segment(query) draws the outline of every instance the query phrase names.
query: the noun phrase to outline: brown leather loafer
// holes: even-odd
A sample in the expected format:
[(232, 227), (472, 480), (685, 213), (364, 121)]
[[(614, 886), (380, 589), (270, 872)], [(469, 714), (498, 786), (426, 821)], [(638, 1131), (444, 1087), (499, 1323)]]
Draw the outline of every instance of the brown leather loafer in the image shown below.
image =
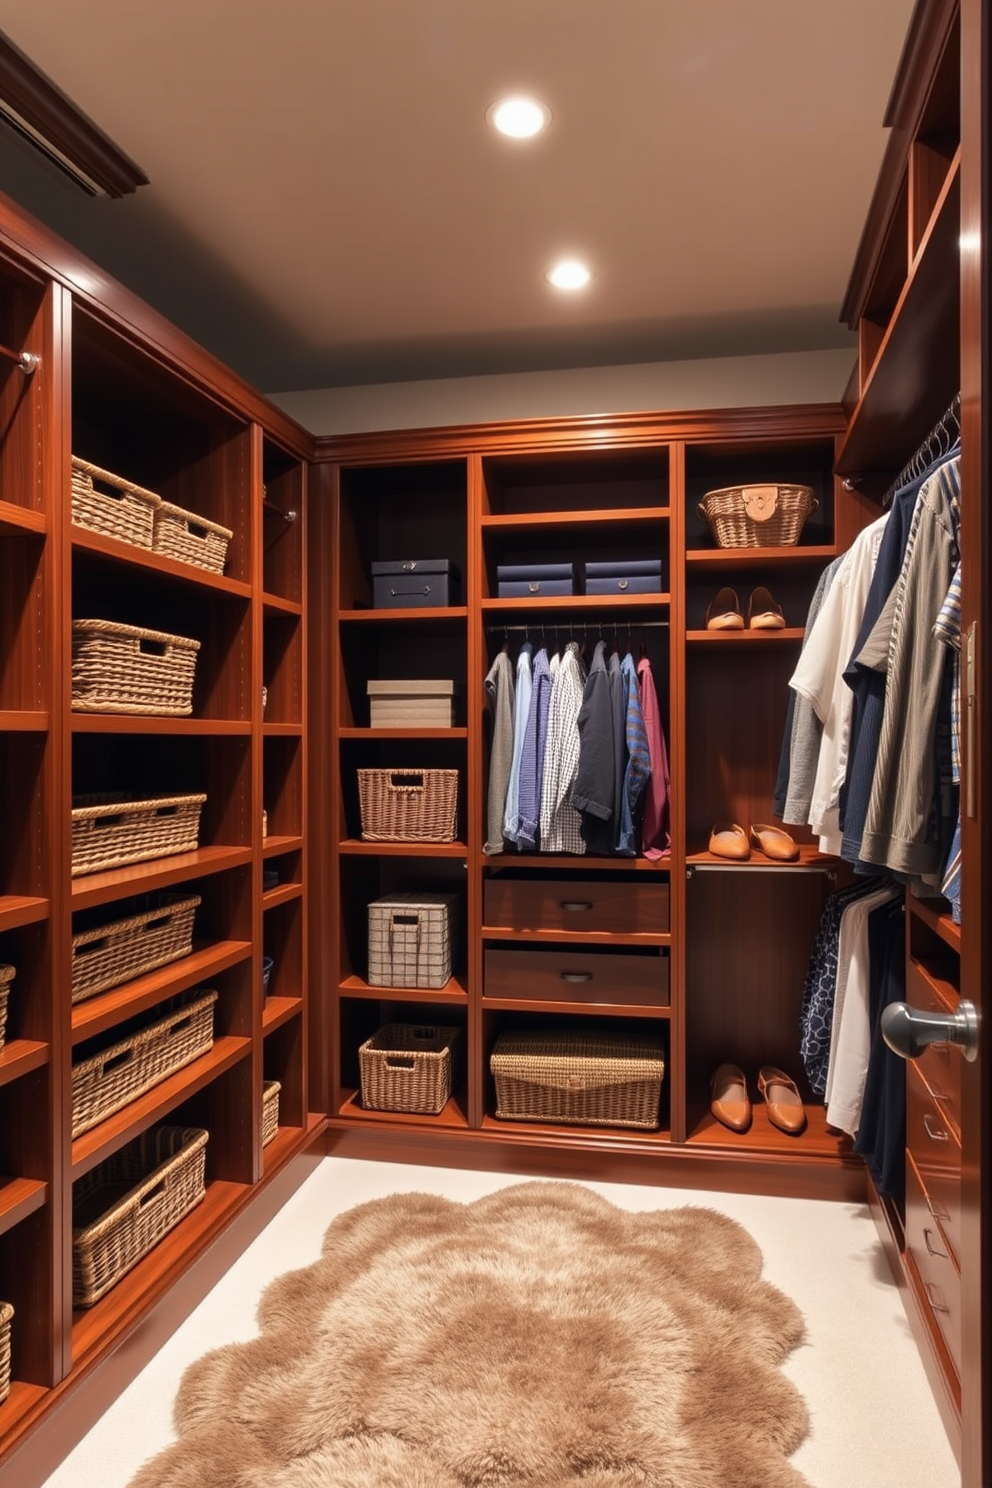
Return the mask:
[(789, 1135), (799, 1135), (806, 1128), (806, 1115), (798, 1089), (794, 1081), (784, 1072), (774, 1066), (762, 1066), (758, 1076), (758, 1087), (764, 1099), (768, 1120), (780, 1130)]
[(748, 628), (772, 630), (785, 629), (785, 621), (782, 609), (765, 586), (758, 586), (751, 593), (748, 604)]
[(800, 855), (798, 846), (787, 831), (769, 824), (752, 824), (750, 828), (750, 845), (774, 861), (790, 862), (795, 861)]
[(752, 1118), (752, 1109), (743, 1072), (736, 1065), (725, 1063), (719, 1066), (711, 1078), (711, 1113), (720, 1122), (732, 1131), (743, 1132), (749, 1128)]
[(733, 860), (745, 860), (749, 858), (751, 850), (744, 829), (737, 823), (717, 822), (712, 829), (709, 840), (709, 852), (717, 856)]
[(730, 586), (723, 586), (706, 610), (705, 624), (707, 630), (744, 630), (744, 621), (737, 594)]

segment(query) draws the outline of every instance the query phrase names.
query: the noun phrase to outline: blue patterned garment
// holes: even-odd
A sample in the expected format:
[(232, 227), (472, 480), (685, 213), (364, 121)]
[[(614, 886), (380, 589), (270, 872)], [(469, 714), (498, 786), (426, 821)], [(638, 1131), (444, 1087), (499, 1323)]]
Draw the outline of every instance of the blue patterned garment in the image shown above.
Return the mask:
[(885, 885), (889, 881), (883, 877), (865, 880), (834, 893), (827, 899), (812, 949), (805, 979), (800, 1020), (800, 1052), (811, 1088), (822, 1097), (826, 1091), (837, 974), (840, 925), (843, 912), (849, 904)]

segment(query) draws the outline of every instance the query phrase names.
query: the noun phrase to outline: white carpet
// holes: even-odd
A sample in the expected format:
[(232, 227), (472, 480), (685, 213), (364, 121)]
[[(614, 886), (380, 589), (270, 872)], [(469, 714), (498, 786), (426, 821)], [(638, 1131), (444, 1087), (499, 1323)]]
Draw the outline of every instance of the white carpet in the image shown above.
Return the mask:
[[(808, 1339), (783, 1366), (811, 1407), (811, 1433), (792, 1461), (815, 1488), (907, 1488), (960, 1488), (960, 1477), (869, 1213), (865, 1206), (604, 1183), (588, 1185), (618, 1206), (636, 1210), (695, 1204), (719, 1209), (746, 1226), (763, 1251), (766, 1277), (796, 1301), (807, 1321)], [(326, 1158), (206, 1298), (47, 1481), (44, 1488), (125, 1488), (139, 1465), (172, 1439), (171, 1404), (184, 1367), (212, 1347), (255, 1336), (254, 1314), (259, 1294), (273, 1277), (316, 1260), (324, 1231), (334, 1216), (366, 1200), (402, 1191), (422, 1191), (467, 1201), (521, 1180), (515, 1176)]]

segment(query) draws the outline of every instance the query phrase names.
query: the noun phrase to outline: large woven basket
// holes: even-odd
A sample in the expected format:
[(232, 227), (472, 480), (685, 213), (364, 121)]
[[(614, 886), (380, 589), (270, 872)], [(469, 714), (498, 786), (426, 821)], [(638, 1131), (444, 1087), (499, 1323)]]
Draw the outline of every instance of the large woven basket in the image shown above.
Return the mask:
[(281, 1088), (280, 1081), (264, 1081), (263, 1091), (261, 1138), (263, 1147), (276, 1137), (279, 1124), (279, 1097)]
[(362, 1106), (369, 1109), (428, 1114), (439, 1114), (450, 1096), (452, 1079), (452, 1052), (459, 1038), (458, 1028), (389, 1023), (359, 1047)]
[(170, 716), (191, 715), (194, 674), (200, 642), (194, 639), (104, 620), (81, 619), (72, 622), (72, 706), (75, 711)]
[(2, 1051), (5, 1041), (10, 985), (15, 975), (15, 967), (8, 965), (0, 965), (0, 1051)]
[(448, 842), (454, 840), (456, 828), (458, 773), (457, 769), (358, 769), (358, 778), (362, 831), (362, 839), (370, 841), (405, 841)]
[(578, 1030), (536, 1030), (499, 1035), (489, 1060), (497, 1095), (496, 1117), (510, 1120), (657, 1129), (664, 1064), (664, 1048), (660, 1041), (648, 1035), (618, 1035)]
[(0, 1404), (9, 1396), (11, 1377), (11, 1322), (14, 1315), (14, 1308), (8, 1303), (0, 1299)]
[(206, 794), (136, 798), (120, 792), (74, 796), (72, 812), (72, 875), (76, 876), (197, 849), (201, 809), (206, 799)]
[(161, 895), (148, 910), (76, 934), (72, 938), (71, 1000), (73, 1004), (191, 954), (195, 912), (202, 899), (197, 895), (181, 898)]
[(175, 999), (164, 1016), (71, 1067), (72, 1138), (88, 1130), (210, 1049), (213, 1043), (214, 1006), (218, 996), (216, 991), (202, 989), (188, 997)]
[(95, 1304), (205, 1196), (205, 1150), (209, 1133), (203, 1129), (165, 1126), (146, 1132), (78, 1180), (73, 1189), (73, 1303), (81, 1308)]
[(153, 551), (179, 561), (223, 574), (228, 546), (233, 532), (220, 524), (185, 510), (164, 500), (154, 511)]
[(699, 513), (706, 521), (718, 546), (723, 548), (792, 546), (796, 544), (805, 522), (818, 505), (810, 486), (786, 484), (766, 484), (723, 488), (707, 492), (699, 506)]
[(73, 524), (142, 548), (151, 549), (153, 545), (155, 511), (161, 504), (161, 498), (156, 494), (73, 455), (71, 486), (71, 517)]

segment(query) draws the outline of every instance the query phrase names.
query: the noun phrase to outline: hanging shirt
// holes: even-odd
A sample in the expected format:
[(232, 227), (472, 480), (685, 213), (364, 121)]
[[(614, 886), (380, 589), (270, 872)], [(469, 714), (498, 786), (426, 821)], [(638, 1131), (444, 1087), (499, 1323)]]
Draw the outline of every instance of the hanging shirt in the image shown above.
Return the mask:
[(576, 642), (570, 641), (561, 659), (550, 700), (543, 774), (540, 826), (540, 851), (585, 854), (586, 845), (581, 832), (581, 818), (573, 803), (573, 792), (579, 762), (580, 742), (576, 724), (583, 697), (584, 679)]
[(657, 859), (668, 854), (671, 847), (669, 824), (669, 800), (670, 782), (667, 749), (651, 664), (647, 657), (642, 657), (637, 667), (641, 706), (649, 750), (650, 777), (646, 785), (642, 835), (642, 852), (647, 859)]
[(614, 740), (614, 797), (613, 840), (608, 851), (613, 852), (617, 850), (622, 824), (624, 782), (628, 760), (628, 753), (626, 741), (626, 714), (627, 702), (619, 653), (614, 649), (608, 664), (612, 725)]
[(808, 963), (803, 990), (800, 1020), (800, 1052), (810, 1086), (815, 1093), (822, 1096), (826, 1090), (838, 969), (839, 933), (842, 913), (849, 903), (881, 886), (876, 882), (855, 883), (830, 895), (825, 903)]
[(542, 647), (534, 659), (532, 673), (532, 686), (525, 727), (520, 769), (518, 831), (516, 842), (522, 850), (536, 848), (539, 828), (544, 755), (548, 714), (552, 685), (552, 672), (546, 648)]
[[(953, 673), (951, 711), (952, 739), (952, 777), (955, 783), (960, 783), (961, 741), (961, 565), (959, 561), (946, 598), (934, 627), (934, 635), (938, 641), (950, 648), (953, 660)], [(953, 923), (961, 924), (961, 817), (959, 803), (954, 834), (941, 882), (941, 892), (950, 902)]]
[(506, 840), (517, 843), (520, 819), (519, 798), (520, 774), (526, 728), (532, 691), (532, 673), (531, 660), (533, 653), (533, 646), (525, 640), (517, 657), (516, 682), (513, 705), (513, 738), (511, 767), (508, 781), (503, 826), (503, 835)]
[(636, 663), (628, 652), (620, 665), (624, 693), (625, 737), (628, 759), (623, 785), (620, 826), (617, 842), (617, 850), (620, 855), (636, 856), (641, 812), (645, 787), (650, 776), (651, 768), (648, 741), (641, 708)]
[(868, 935), (868, 916), (871, 911), (902, 895), (892, 886), (887, 886), (856, 900), (845, 908), (841, 918), (838, 948), (838, 968), (826, 1089), (826, 1120), (829, 1125), (854, 1137), (858, 1132), (871, 1047), (870, 992), (870, 969)]
[[(790, 688), (774, 798), (774, 814), (787, 823), (803, 824), (807, 822), (821, 734), (821, 726), (810, 703)], [(843, 558), (837, 558), (821, 573), (808, 609), (801, 650), (804, 649), (830, 584)]]
[(606, 664), (606, 644), (601, 639), (596, 645), (576, 723), (580, 741), (580, 753), (572, 802), (582, 818), (581, 830), (588, 852), (600, 854), (612, 854), (616, 837), (615, 748), (610, 680)]
[(484, 684), (492, 721), (487, 820), (487, 837), (483, 852), (488, 855), (501, 854), (504, 850), (503, 835), (503, 821), (507, 787), (512, 761), (512, 718), (514, 689), (512, 665), (507, 651), (501, 650), (494, 659)]

